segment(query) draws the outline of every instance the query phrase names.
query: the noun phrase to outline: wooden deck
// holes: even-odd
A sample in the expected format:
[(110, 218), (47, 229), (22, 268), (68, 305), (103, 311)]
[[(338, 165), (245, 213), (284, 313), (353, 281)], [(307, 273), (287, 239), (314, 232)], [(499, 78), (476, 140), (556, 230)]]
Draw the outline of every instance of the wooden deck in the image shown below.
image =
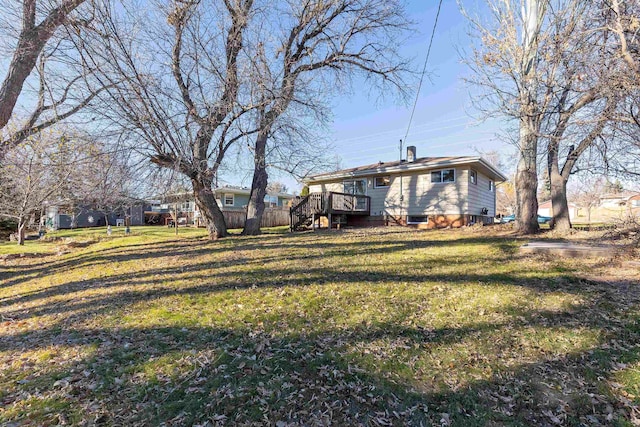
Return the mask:
[(316, 219), (326, 215), (331, 225), (333, 215), (357, 215), (366, 216), (370, 215), (370, 197), (365, 195), (361, 195), (333, 192), (319, 192), (315, 193), (311, 193), (290, 209), (290, 227), (293, 232), (311, 219), (312, 224)]

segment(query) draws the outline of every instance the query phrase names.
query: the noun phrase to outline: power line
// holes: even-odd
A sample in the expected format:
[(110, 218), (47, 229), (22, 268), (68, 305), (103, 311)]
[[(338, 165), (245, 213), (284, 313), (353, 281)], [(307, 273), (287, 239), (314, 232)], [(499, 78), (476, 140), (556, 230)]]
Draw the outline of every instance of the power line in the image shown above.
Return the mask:
[[(445, 126), (437, 128), (430, 128), (417, 131), (412, 133), (412, 138), (420, 135), (428, 134), (444, 130), (449, 130), (454, 129), (465, 128), (472, 123), (461, 123), (454, 125)], [(350, 147), (352, 147), (364, 144), (371, 144), (377, 142), (385, 141), (389, 138), (385, 136), (376, 137), (363, 141), (359, 141), (349, 144)]]
[[(430, 149), (441, 148), (456, 146), (487, 143), (496, 142), (490, 138), (480, 138), (478, 139), (468, 140), (431, 146), (429, 147)], [(352, 162), (356, 160), (371, 159), (379, 158), (381, 154), (387, 154), (385, 153), (373, 153), (367, 155), (355, 157), (349, 157), (349, 161)], [(390, 147), (386, 147), (386, 148), (390, 154), (396, 150)], [(427, 140), (419, 140), (414, 143), (430, 142)], [(371, 162), (374, 163), (374, 161)]]
[(432, 46), (434, 38), (435, 33), (437, 26), (442, 4), (442, 0), (439, 1), (439, 2), (437, 11), (430, 39), (426, 56), (423, 67), (422, 73), (420, 79), (419, 84), (414, 103), (404, 139), (406, 143), (410, 129), (415, 112), (418, 100), (423, 82), (426, 71), (426, 69)]
[[(473, 124), (474, 123), (468, 121), (468, 116), (461, 116), (430, 123), (424, 123), (413, 128), (419, 130), (418, 134), (428, 132), (436, 131), (465, 126)], [(349, 143), (349, 145), (356, 145), (364, 143), (370, 144), (372, 141), (383, 140), (404, 129), (402, 128), (393, 129), (349, 138), (336, 140), (335, 144), (341, 145), (339, 144)], [(466, 121), (462, 121), (457, 124), (438, 128), (428, 128), (434, 124), (434, 123), (441, 124), (458, 121), (462, 119), (466, 119)]]

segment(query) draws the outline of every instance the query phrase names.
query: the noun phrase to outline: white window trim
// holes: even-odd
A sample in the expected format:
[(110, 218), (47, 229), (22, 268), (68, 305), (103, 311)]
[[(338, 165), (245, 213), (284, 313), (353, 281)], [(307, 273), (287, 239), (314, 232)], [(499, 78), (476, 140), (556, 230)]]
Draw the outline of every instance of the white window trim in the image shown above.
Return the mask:
[[(357, 194), (360, 195), (367, 195), (368, 190), (368, 186), (367, 179), (354, 178), (352, 179), (347, 179), (342, 181), (343, 191), (346, 194), (350, 194), (345, 192), (344, 186), (346, 182), (353, 182), (360, 181), (364, 183), (364, 194)], [(354, 188), (355, 190), (355, 186), (354, 184)]]
[[(427, 215), (407, 215), (407, 224), (429, 224), (429, 216)], [(415, 217), (417, 216), (422, 216), (426, 217), (426, 221), (417, 222), (413, 221), (409, 221), (410, 216), (411, 217)]]
[[(373, 184), (374, 188), (387, 188), (391, 187), (391, 176), (389, 175), (381, 175), (383, 176), (378, 176), (373, 178)], [(376, 183), (377, 178), (384, 178), (387, 177), (389, 178), (389, 184), (380, 186)]]
[[(476, 170), (470, 169), (469, 172), (469, 181), (471, 184), (478, 185), (478, 173)], [(475, 181), (473, 180), (472, 179), (473, 174), (475, 174)]]
[[(233, 193), (225, 193), (224, 196), (224, 206), (234, 206), (235, 202), (235, 197)], [(231, 196), (231, 203), (227, 203), (227, 196)]]
[[(430, 183), (435, 185), (448, 184), (455, 183), (457, 180), (457, 173), (455, 168), (444, 168), (446, 169), (433, 170), (429, 172), (429, 179)], [(443, 171), (447, 171), (449, 170), (453, 170), (453, 173), (454, 177), (453, 181), (442, 181), (442, 173)], [(440, 172), (441, 177), (441, 181), (439, 182), (433, 182), (431, 176), (432, 172), (433, 174), (435, 172)]]
[(493, 193), (494, 191), (495, 193), (495, 181), (491, 180), (489, 182), (489, 191)]

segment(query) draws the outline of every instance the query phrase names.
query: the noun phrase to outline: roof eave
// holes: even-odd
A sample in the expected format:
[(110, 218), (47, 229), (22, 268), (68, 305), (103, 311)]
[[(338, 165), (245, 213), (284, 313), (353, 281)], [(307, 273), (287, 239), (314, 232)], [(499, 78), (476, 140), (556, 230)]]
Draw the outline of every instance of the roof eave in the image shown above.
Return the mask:
[(336, 173), (320, 175), (306, 179), (303, 183), (308, 184), (316, 182), (320, 182), (343, 178), (359, 177), (379, 174), (432, 169), (445, 166), (454, 166), (464, 164), (470, 164), (476, 162), (481, 164), (495, 175), (496, 181), (503, 182), (509, 179), (501, 173), (497, 169), (480, 157), (467, 157), (467, 158), (455, 160), (447, 160), (424, 163), (404, 163), (395, 166), (375, 168), (358, 171), (342, 173)]

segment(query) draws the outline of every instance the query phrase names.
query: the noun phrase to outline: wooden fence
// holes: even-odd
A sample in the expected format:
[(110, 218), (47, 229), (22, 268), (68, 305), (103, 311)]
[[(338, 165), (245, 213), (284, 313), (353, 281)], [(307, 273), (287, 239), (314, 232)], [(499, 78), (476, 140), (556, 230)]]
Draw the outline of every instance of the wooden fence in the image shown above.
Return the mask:
[[(261, 227), (271, 227), (289, 225), (289, 208), (266, 208), (262, 216)], [(240, 228), (244, 227), (246, 215), (246, 209), (240, 209), (238, 210), (227, 210), (223, 211), (226, 224), (228, 229)]]

